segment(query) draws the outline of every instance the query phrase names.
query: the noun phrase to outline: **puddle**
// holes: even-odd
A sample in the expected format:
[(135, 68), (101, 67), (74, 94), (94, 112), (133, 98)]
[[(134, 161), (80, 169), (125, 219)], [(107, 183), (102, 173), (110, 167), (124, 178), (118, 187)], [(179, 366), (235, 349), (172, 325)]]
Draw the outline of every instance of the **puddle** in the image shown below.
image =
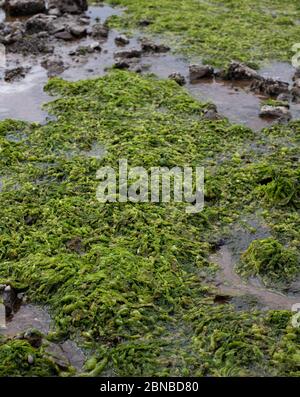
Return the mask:
[(14, 337), (19, 334), (29, 329), (33, 328), (39, 331), (44, 334), (48, 334), (50, 330), (51, 324), (51, 318), (48, 312), (44, 309), (38, 306), (33, 305), (29, 304), (24, 304), (26, 305), (21, 305), (20, 309), (15, 313), (12, 318), (6, 321), (6, 327), (7, 328), (0, 330), (0, 334), (9, 337)]
[(47, 75), (45, 70), (40, 66), (34, 66), (30, 72), (26, 76), (23, 80), (13, 83), (0, 82), (0, 119), (10, 118), (32, 122), (44, 122), (48, 113), (41, 109), (43, 104), (53, 100), (53, 97), (51, 97), (44, 92), (43, 88), (47, 81)]
[(255, 297), (262, 306), (261, 308), (265, 310), (273, 309), (278, 310), (291, 310), (292, 305), (299, 302), (299, 298), (285, 295), (268, 289), (263, 286), (255, 279), (247, 281), (242, 280), (234, 270), (235, 262), (234, 257), (229, 247), (223, 245), (217, 254), (211, 256), (211, 261), (219, 265), (220, 269), (216, 277), (216, 284), (220, 294), (230, 295), (234, 298), (244, 295)]
[(106, 5), (100, 5), (96, 6), (89, 6), (89, 10), (85, 13), (94, 21), (99, 19), (102, 23), (103, 22), (107, 19), (112, 16), (119, 16), (123, 13), (124, 9), (120, 8), (114, 8), (110, 6)]

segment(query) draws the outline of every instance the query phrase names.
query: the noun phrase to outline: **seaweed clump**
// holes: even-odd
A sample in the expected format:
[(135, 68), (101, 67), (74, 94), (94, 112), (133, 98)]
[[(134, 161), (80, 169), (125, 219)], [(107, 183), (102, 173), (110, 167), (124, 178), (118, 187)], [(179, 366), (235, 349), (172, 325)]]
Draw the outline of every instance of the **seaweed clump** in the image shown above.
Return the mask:
[(244, 275), (257, 275), (262, 277), (263, 281), (267, 284), (279, 282), (284, 283), (292, 281), (299, 272), (299, 257), (295, 249), (287, 248), (273, 238), (266, 238), (268, 239), (257, 240), (253, 241), (242, 256), (241, 261), (240, 272)]

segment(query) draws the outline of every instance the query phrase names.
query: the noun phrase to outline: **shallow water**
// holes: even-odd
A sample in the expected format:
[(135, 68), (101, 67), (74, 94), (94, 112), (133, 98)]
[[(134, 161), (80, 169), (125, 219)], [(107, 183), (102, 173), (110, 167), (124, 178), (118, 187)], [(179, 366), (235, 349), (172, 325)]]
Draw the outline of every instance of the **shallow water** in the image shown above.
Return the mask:
[(11, 319), (7, 320), (5, 329), (0, 330), (0, 334), (9, 337), (14, 337), (19, 334), (29, 329), (33, 328), (39, 331), (44, 334), (48, 334), (50, 330), (52, 320), (47, 310), (41, 307), (35, 305), (29, 304), (21, 305), (20, 309), (15, 313)]
[(216, 285), (220, 293), (228, 295), (234, 298), (245, 295), (255, 297), (264, 310), (274, 309), (279, 310), (291, 310), (291, 308), (295, 303), (299, 302), (299, 297), (285, 295), (268, 289), (262, 285), (258, 279), (253, 279), (246, 281), (242, 280), (238, 274), (234, 270), (235, 262), (233, 254), (228, 246), (223, 246), (219, 251), (219, 252), (211, 257), (211, 261), (219, 265), (220, 269), (216, 277)]

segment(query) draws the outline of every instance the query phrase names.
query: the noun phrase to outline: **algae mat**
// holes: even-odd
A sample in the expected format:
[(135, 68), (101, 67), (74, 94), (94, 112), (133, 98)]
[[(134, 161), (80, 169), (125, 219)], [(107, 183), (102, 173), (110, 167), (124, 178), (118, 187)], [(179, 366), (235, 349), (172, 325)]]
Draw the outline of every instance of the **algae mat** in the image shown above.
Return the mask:
[[(55, 325), (51, 339), (77, 338), (90, 356), (83, 370), (88, 377), (104, 374), (149, 376), (158, 375), (192, 376), (299, 375), (299, 329), (292, 326), (290, 310), (260, 310), (255, 307), (239, 311), (230, 303), (216, 304), (217, 289), (211, 284), (218, 267), (208, 259), (220, 242), (243, 217), (257, 212), (269, 228), (272, 239), (253, 244), (245, 254), (244, 261), (251, 264), (252, 273), (260, 273), (276, 289), (286, 288), (297, 277), (299, 269), (300, 224), (299, 211), (299, 152), (300, 122), (293, 122), (286, 126), (274, 126), (257, 134), (247, 128), (230, 124), (226, 120), (206, 121), (202, 114), (208, 105), (199, 103), (173, 81), (160, 81), (151, 76), (144, 77), (129, 72), (113, 71), (103, 78), (72, 83), (56, 79), (50, 80), (46, 89), (59, 97), (47, 106), (56, 119), (43, 126), (7, 120), (0, 123), (0, 172), (2, 181), (0, 215), (0, 283), (8, 283), (27, 294), (29, 300), (49, 306)], [(205, 166), (205, 187), (206, 203), (203, 213), (187, 214), (182, 203), (119, 203), (101, 204), (96, 200), (97, 170), (104, 165), (116, 167), (120, 158), (127, 158), (130, 166)], [(61, 374), (61, 370), (46, 358), (42, 348), (34, 349), (23, 341), (5, 341), (0, 341), (0, 375), (44, 375)], [(105, 146), (105, 156), (92, 156), (94, 145)], [(28, 365), (28, 354), (37, 356), (34, 365)], [(285, 258), (289, 258), (288, 269), (281, 268)], [(280, 266), (273, 263), (274, 254)]]

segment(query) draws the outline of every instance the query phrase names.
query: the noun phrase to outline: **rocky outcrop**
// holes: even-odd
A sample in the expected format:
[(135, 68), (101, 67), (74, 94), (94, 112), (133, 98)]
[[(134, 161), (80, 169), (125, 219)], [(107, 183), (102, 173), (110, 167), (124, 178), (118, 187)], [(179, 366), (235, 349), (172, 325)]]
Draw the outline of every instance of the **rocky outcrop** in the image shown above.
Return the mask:
[(291, 114), (288, 107), (284, 106), (263, 105), (261, 108), (260, 113), (260, 117), (266, 117), (280, 119), (290, 120), (291, 118)]
[(250, 90), (258, 94), (264, 94), (270, 96), (277, 96), (284, 93), (288, 93), (289, 91), (289, 84), (285, 82), (279, 80), (275, 80), (270, 78), (264, 78), (260, 77), (259, 79), (255, 79), (252, 83), (250, 87)]
[(5, 10), (7, 11), (9, 15), (14, 16), (19, 16), (32, 15), (45, 12), (46, 10), (46, 4), (44, 0), (6, 0), (4, 6)]
[(260, 77), (257, 72), (253, 69), (240, 62), (232, 61), (228, 67), (228, 68), (224, 73), (224, 77), (229, 80), (248, 80), (259, 79)]
[(57, 10), (61, 13), (77, 14), (81, 14), (82, 13), (88, 9), (88, 4), (87, 0), (49, 0), (48, 3), (48, 7), (49, 11), (53, 10)]
[(170, 47), (163, 44), (158, 44), (148, 39), (142, 39), (141, 42), (141, 47), (143, 52), (154, 53), (164, 53), (170, 51)]
[(214, 70), (211, 66), (207, 65), (200, 65), (194, 64), (189, 66), (189, 73), (190, 83), (195, 82), (201, 79), (211, 77), (214, 75)]

